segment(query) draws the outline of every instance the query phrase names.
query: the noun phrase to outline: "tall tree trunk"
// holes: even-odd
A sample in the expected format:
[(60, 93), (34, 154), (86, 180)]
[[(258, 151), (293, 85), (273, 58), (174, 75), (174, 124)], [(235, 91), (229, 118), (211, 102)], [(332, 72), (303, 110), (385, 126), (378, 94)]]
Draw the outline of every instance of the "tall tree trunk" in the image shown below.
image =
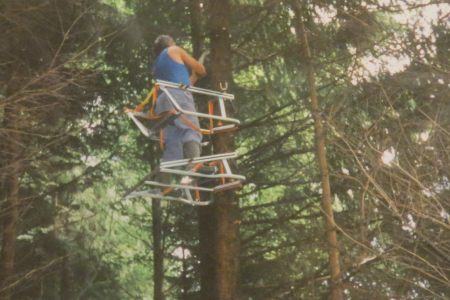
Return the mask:
[(295, 14), (295, 27), (297, 36), (303, 46), (304, 56), (306, 60), (308, 82), (311, 104), (311, 111), (314, 121), (316, 148), (316, 155), (319, 165), (321, 175), (322, 195), (322, 206), (326, 221), (327, 238), (328, 246), (329, 260), (331, 276), (331, 300), (339, 300), (343, 299), (343, 294), (341, 282), (341, 277), (339, 257), (339, 250), (337, 240), (336, 225), (332, 208), (331, 189), (329, 179), (328, 165), (326, 155), (325, 137), (323, 127), (319, 103), (316, 89), (315, 76), (315, 72), (313, 64), (311, 51), (309, 45), (308, 40), (301, 14), (301, 7), (297, 0), (291, 1), (293, 10)]
[[(206, 267), (204, 273), (211, 272), (208, 276), (210, 280), (202, 283), (209, 285), (201, 288), (211, 293), (207, 299), (225, 300), (238, 299), (238, 268), (239, 246), (239, 205), (236, 193), (229, 191), (216, 195), (214, 204), (209, 208), (212, 213), (207, 217), (214, 220), (209, 220), (213, 225), (210, 234), (208, 243), (214, 243), (207, 246), (212, 249), (213, 256), (207, 259), (206, 263), (213, 263), (213, 267)], [(219, 90), (226, 84), (231, 84), (232, 80), (231, 59), (230, 26), (231, 9), (230, 0), (210, 0), (208, 7), (209, 18), (208, 21), (209, 35), (211, 43), (211, 64), (209, 70), (210, 78), (210, 82), (213, 89)], [(223, 134), (213, 138), (214, 153), (221, 153), (234, 151), (234, 139), (232, 135), (228, 134)]]
[(19, 179), (21, 167), (20, 154), (20, 135), (18, 132), (18, 126), (20, 111), (18, 104), (12, 101), (4, 107), (4, 118), (3, 127), (0, 139), (5, 142), (2, 151), (2, 155), (5, 159), (2, 168), (2, 189), (4, 189), (4, 198), (1, 213), (3, 229), (2, 236), (2, 246), (0, 258), (0, 284), (2, 292), (0, 292), (0, 300), (11, 300), (11, 289), (5, 289), (8, 285), (14, 273), (16, 235), (19, 212), (20, 199), (19, 196)]
[[(199, 232), (200, 271), (201, 277), (201, 299), (213, 299), (217, 300), (228, 299), (238, 299), (238, 290), (237, 286), (239, 242), (238, 235), (239, 212), (238, 199), (235, 193), (229, 192), (215, 196), (214, 205), (198, 208)], [(220, 84), (231, 83), (231, 50), (229, 33), (229, 27), (231, 10), (229, 1), (218, 1), (211, 0), (208, 4), (208, 25), (211, 42), (211, 52), (210, 59), (211, 63), (208, 68), (209, 82), (213, 89), (220, 90)], [(191, 31), (193, 47), (195, 57), (200, 57), (202, 47), (201, 9), (199, 0), (190, 0), (191, 18)], [(234, 141), (232, 136), (227, 134), (213, 138), (214, 152), (219, 153), (234, 151)]]

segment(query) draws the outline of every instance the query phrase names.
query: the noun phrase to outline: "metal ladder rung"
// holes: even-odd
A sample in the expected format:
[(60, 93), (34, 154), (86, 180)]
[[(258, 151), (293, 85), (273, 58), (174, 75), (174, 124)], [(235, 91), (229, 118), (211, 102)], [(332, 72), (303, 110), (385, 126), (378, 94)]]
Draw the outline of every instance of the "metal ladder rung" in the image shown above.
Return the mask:
[(238, 156), (237, 152), (229, 152), (231, 153), (216, 154), (207, 156), (203, 156), (191, 159), (185, 159), (162, 162), (160, 165), (161, 168), (165, 168), (176, 167), (185, 166), (189, 164), (205, 163), (206, 162), (218, 161), (222, 159), (228, 159), (235, 158)]
[(245, 176), (234, 174), (213, 174), (215, 175), (208, 174), (204, 174), (196, 172), (179, 170), (167, 168), (161, 168), (160, 171), (162, 173), (167, 173), (179, 175), (190, 176), (206, 178), (217, 179), (225, 178), (232, 179), (241, 180), (245, 180)]
[(202, 113), (194, 112), (182, 109), (180, 105), (178, 103), (170, 93), (165, 87), (161, 87), (161, 90), (165, 92), (167, 95), (171, 103), (175, 110), (184, 114), (189, 115), (211, 119), (219, 120), (233, 123), (238, 124), (240, 124), (240, 121), (238, 119), (213, 115)]
[(167, 200), (172, 201), (176, 201), (195, 206), (206, 206), (212, 203), (212, 201), (196, 201), (187, 199), (180, 197), (175, 197), (153, 193), (150, 191), (141, 191), (139, 192), (134, 192), (127, 197), (127, 198), (146, 197), (154, 199)]
[(173, 184), (165, 184), (154, 181), (145, 181), (145, 185), (146, 184), (153, 186), (164, 187), (168, 187), (184, 189), (195, 190), (209, 192), (213, 192), (213, 188), (209, 188), (194, 186), (189, 185)]
[(162, 80), (156, 80), (156, 85), (160, 86), (161, 87), (166, 87), (190, 91), (190, 92), (200, 94), (212, 96), (217, 96), (215, 97), (221, 96), (226, 99), (228, 100), (232, 100), (234, 99), (234, 95), (232, 94), (215, 91), (196, 87), (192, 87), (180, 86), (180, 84)]
[(227, 183), (218, 186), (214, 188), (213, 189), (213, 193), (223, 192), (224, 191), (238, 189), (242, 188), (242, 183), (239, 181), (235, 181)]
[(233, 131), (238, 129), (238, 127), (234, 124), (229, 124), (231, 125), (227, 125), (216, 127), (215, 127), (209, 130), (211, 135), (212, 134), (227, 132)]

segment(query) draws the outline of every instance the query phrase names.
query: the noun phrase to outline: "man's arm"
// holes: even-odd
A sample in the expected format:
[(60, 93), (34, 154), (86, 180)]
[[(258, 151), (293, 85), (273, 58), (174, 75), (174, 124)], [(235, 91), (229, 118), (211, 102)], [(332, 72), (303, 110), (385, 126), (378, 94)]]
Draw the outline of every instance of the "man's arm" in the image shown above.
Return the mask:
[(202, 77), (206, 75), (206, 70), (203, 64), (198, 61), (191, 56), (183, 49), (177, 46), (171, 46), (168, 51), (169, 56), (174, 60), (179, 63), (182, 63), (186, 65), (192, 70), (192, 75), (191, 73), (190, 80), (192, 85), (196, 82), (199, 77)]
[(201, 77), (206, 75), (206, 70), (203, 64), (199, 62), (187, 53), (184, 49), (180, 48), (178, 48), (180, 52), (180, 56), (184, 64), (185, 64), (191, 68), (193, 72), (194, 72), (199, 76)]
[(199, 77), (197, 76), (196, 72), (193, 71), (189, 79), (192, 86), (193, 85), (197, 82), (197, 81)]

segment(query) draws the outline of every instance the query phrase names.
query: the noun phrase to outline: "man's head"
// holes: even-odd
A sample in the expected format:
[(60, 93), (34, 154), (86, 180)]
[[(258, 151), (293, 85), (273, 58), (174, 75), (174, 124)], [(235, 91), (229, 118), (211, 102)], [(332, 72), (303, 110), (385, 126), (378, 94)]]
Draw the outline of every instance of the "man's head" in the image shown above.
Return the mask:
[(157, 56), (161, 53), (164, 49), (169, 47), (175, 45), (175, 43), (172, 37), (168, 35), (161, 35), (156, 38), (154, 43), (153, 46), (154, 55)]

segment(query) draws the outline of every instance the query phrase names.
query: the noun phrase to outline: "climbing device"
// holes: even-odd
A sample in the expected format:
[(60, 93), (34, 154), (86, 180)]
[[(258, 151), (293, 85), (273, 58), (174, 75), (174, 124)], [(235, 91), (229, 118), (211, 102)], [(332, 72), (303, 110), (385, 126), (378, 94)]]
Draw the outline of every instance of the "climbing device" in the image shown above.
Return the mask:
[[(221, 85), (222, 92), (187, 86), (165, 81), (157, 80), (154, 86), (145, 99), (132, 110), (126, 110), (128, 115), (144, 135), (152, 140), (159, 141), (162, 148), (164, 147), (164, 139), (163, 128), (177, 118), (186, 125), (194, 130), (201, 132), (205, 136), (211, 136), (215, 134), (237, 130), (240, 120), (227, 116), (225, 102), (234, 100), (234, 96), (224, 91), (223, 85)], [(140, 197), (177, 201), (189, 204), (202, 206), (210, 204), (212, 200), (204, 201), (200, 199), (201, 192), (206, 192), (214, 194), (228, 190), (241, 189), (245, 177), (232, 172), (232, 162), (237, 156), (237, 152), (232, 152), (179, 160), (162, 162), (158, 168), (157, 174), (169, 174), (173, 180), (168, 183), (157, 181), (158, 175), (153, 176), (153, 180), (145, 181), (144, 186), (150, 188), (131, 193), (127, 198)], [(183, 110), (171, 93), (171, 89), (179, 89), (191, 92), (193, 94), (208, 96), (208, 113)], [(166, 93), (172, 108), (162, 114), (154, 114), (159, 91)], [(209, 125), (205, 128), (200, 128), (189, 120), (188, 115), (195, 116), (201, 119), (207, 119)], [(144, 110), (147, 105), (151, 105), (149, 110), (146, 114)]]

